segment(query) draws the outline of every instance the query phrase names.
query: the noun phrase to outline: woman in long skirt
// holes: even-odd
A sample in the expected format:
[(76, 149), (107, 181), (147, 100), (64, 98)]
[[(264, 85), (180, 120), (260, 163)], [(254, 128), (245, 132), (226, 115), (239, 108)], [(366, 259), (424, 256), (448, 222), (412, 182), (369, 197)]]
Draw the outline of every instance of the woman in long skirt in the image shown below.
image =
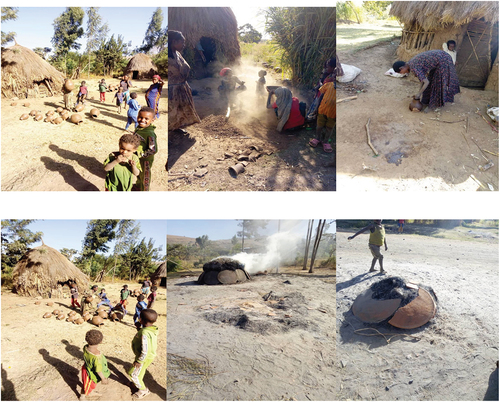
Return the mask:
[(146, 92), (145, 96), (146, 98), (147, 106), (151, 108), (155, 111), (155, 118), (158, 119), (159, 117), (159, 102), (161, 95), (162, 90), (164, 83), (159, 75), (153, 75), (153, 83)]
[(455, 69), (451, 56), (442, 50), (431, 50), (419, 54), (406, 63), (402, 61), (395, 62), (393, 66), (394, 71), (403, 74), (411, 72), (415, 74), (422, 84), (419, 93), (413, 97), (420, 100), (424, 105), (428, 104), (430, 108), (441, 107), (445, 105), (445, 102), (454, 102), (454, 95), (460, 93), (458, 76)]
[(179, 130), (185, 126), (200, 122), (200, 119), (195, 109), (191, 89), (187, 82), (190, 71), (190, 66), (183, 58), (181, 53), (185, 45), (185, 39), (181, 32), (172, 30), (168, 32), (168, 67), (169, 71), (168, 78), (168, 131)]

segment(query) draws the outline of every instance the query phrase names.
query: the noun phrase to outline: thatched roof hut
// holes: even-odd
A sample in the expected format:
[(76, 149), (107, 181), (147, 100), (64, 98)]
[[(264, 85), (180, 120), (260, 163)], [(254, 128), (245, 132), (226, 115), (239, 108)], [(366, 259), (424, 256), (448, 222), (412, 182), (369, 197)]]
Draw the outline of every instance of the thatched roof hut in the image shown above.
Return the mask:
[(87, 289), (89, 285), (89, 278), (84, 274), (63, 255), (57, 250), (44, 245), (28, 250), (15, 266), (13, 273), (14, 290), (21, 295), (34, 297), (36, 296), (49, 297), (53, 294), (58, 292), (59, 285), (63, 286), (68, 284), (69, 280), (75, 281), (80, 292)]
[[(238, 62), (241, 55), (238, 37), (238, 27), (236, 18), (230, 7), (169, 7), (169, 30), (181, 31), (186, 39), (186, 47), (183, 53), (184, 57), (191, 66), (193, 75), (197, 78), (203, 78), (219, 72), (222, 67), (232, 65)], [(206, 61), (204, 62), (196, 48), (197, 43), (201, 44)]]
[[(392, 4), (390, 13), (403, 23), (403, 29), (401, 42), (397, 52), (399, 58), (405, 61), (424, 51), (435, 49), (442, 49), (443, 43), (453, 39), (457, 45), (457, 56), (456, 67), (461, 86), (478, 87), (484, 87), (489, 80), (487, 89), (492, 89), (495, 84), (498, 89), (498, 69), (492, 71), (498, 55), (498, 26), (499, 6), (498, 2), (482, 1), (397, 1)], [(490, 74), (496, 75), (490, 78)]]
[(64, 82), (64, 75), (30, 49), (24, 47), (17, 44), (11, 47), (1, 49), (1, 69), (2, 73), (1, 82), (1, 88), (2, 96), (9, 98), (15, 97), (22, 98), (53, 96), (62, 93), (61, 89)]
[(154, 285), (158, 286), (158, 285), (162, 286), (166, 286), (166, 279), (167, 275), (166, 260), (159, 265), (159, 266), (155, 272), (152, 276), (151, 279)]
[(130, 60), (125, 70), (124, 74), (129, 76), (132, 79), (151, 79), (158, 71), (156, 66), (150, 57), (143, 53), (136, 53)]

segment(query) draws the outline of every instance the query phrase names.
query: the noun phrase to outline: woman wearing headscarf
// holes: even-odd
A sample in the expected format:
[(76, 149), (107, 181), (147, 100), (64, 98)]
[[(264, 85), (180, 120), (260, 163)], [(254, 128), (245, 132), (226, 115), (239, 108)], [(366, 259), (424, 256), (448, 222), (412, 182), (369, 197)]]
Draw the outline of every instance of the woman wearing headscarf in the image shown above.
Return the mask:
[(398, 61), (393, 64), (394, 71), (401, 74), (405, 74), (411, 72), (415, 74), (422, 84), (418, 93), (414, 98), (419, 99), (424, 105), (428, 105), (432, 108), (445, 106), (445, 102), (454, 102), (454, 96), (460, 92), (458, 77), (451, 56), (442, 50), (430, 50), (419, 54), (406, 63), (402, 61)]
[(195, 109), (191, 89), (187, 82), (190, 71), (190, 66), (184, 59), (181, 54), (185, 44), (185, 39), (181, 32), (170, 30), (168, 33), (168, 92), (168, 131), (178, 130), (182, 130), (181, 127), (187, 126), (195, 123), (199, 123), (200, 119)]
[(148, 107), (152, 108), (155, 112), (155, 118), (158, 119), (159, 117), (159, 101), (161, 96), (162, 90), (164, 83), (159, 75), (154, 75), (152, 79), (153, 83), (146, 92), (145, 96)]
[[(289, 89), (285, 87), (280, 87), (275, 90), (269, 91), (267, 102), (267, 108), (274, 108), (278, 119), (277, 130), (280, 132), (284, 130), (292, 129), (303, 125), (305, 121), (304, 117), (300, 111), (300, 103), (298, 98), (294, 97)], [(273, 94), (276, 96), (276, 101), (271, 105), (271, 98)]]

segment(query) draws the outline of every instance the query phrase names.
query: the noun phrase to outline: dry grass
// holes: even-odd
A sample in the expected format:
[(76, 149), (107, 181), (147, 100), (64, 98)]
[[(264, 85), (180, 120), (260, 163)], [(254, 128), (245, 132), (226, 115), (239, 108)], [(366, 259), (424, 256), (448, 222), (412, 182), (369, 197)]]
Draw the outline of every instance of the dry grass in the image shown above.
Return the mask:
[(148, 78), (152, 78), (156, 74), (158, 70), (156, 66), (150, 57), (143, 53), (138, 53), (131, 58), (125, 70), (125, 74), (129, 75), (129, 78), (132, 78), (132, 71), (138, 71), (139, 73), (138, 79)]

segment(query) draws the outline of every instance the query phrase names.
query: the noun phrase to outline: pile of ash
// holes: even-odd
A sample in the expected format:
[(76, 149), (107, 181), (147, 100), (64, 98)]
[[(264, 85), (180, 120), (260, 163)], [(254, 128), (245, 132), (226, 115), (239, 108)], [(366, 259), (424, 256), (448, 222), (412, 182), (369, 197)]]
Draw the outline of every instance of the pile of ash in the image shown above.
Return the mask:
[(196, 126), (200, 128), (206, 132), (211, 132), (219, 136), (242, 136), (243, 132), (238, 128), (230, 123), (226, 120), (225, 116), (215, 115), (210, 115), (203, 119), (201, 123)]

